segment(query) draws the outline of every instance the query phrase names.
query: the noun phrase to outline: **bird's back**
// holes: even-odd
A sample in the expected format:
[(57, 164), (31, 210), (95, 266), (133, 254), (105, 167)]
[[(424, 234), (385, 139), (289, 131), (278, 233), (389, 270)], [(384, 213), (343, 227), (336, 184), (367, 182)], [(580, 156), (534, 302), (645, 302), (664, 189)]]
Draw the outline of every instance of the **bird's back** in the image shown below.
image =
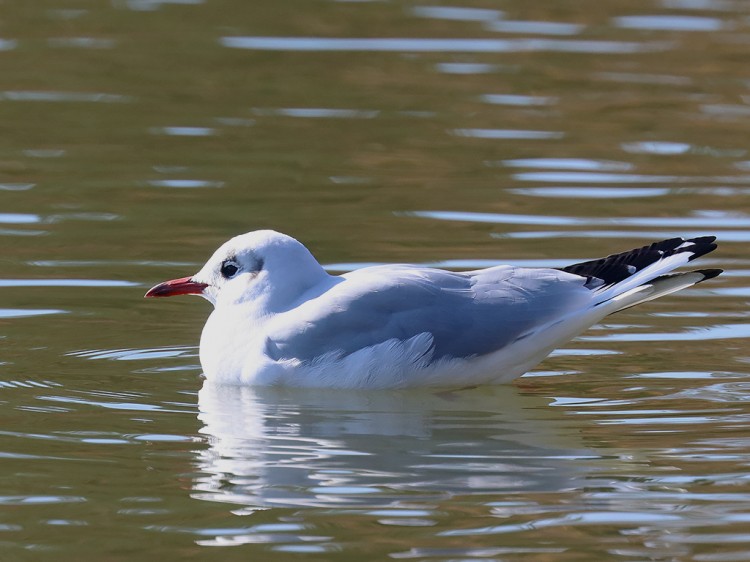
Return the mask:
[(522, 337), (535, 329), (581, 308), (591, 297), (581, 277), (550, 269), (530, 269), (502, 266), (474, 272), (459, 273), (413, 266), (383, 266), (364, 269), (343, 276), (343, 280), (316, 298), (302, 302), (299, 306), (280, 316), (269, 336), (269, 348), (274, 359), (293, 359), (311, 361), (322, 355), (333, 353), (342, 356), (394, 339), (402, 341), (426, 333), (431, 339), (430, 360), (435, 360), (473, 357), (490, 353)]

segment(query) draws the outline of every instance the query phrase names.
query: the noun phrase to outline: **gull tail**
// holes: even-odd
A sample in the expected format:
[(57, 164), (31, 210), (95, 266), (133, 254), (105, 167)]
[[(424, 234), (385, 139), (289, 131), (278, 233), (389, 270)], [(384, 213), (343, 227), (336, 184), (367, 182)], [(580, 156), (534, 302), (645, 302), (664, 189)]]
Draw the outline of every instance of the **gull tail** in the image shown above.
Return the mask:
[(669, 239), (623, 253), (615, 254), (600, 259), (574, 264), (561, 269), (566, 272), (586, 277), (586, 286), (594, 292), (597, 305), (606, 304), (614, 312), (678, 291), (722, 274), (722, 269), (704, 269), (681, 273), (668, 273), (673, 270), (716, 249), (715, 236), (706, 236), (689, 239), (679, 238)]

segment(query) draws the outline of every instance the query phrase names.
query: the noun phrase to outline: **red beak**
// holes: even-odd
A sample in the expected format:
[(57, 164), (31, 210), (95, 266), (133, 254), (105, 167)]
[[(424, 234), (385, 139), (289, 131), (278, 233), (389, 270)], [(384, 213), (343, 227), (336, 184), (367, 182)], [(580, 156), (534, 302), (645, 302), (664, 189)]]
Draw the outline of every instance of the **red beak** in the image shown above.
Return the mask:
[(166, 297), (178, 295), (193, 294), (201, 294), (208, 285), (206, 284), (193, 281), (191, 277), (186, 277), (167, 281), (159, 284), (150, 289), (144, 296), (147, 298), (152, 297)]

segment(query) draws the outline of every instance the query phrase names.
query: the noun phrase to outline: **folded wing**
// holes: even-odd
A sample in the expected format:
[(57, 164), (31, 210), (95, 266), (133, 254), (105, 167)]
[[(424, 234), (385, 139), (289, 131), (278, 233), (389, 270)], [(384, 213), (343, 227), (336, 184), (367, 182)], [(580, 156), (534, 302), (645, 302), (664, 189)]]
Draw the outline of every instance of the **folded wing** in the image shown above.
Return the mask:
[(331, 353), (341, 357), (390, 340), (405, 341), (421, 334), (429, 334), (424, 353), (429, 361), (447, 358), (466, 358), (488, 354), (529, 335), (539, 329), (593, 305), (592, 292), (584, 286), (587, 278), (552, 269), (529, 269), (501, 266), (475, 272), (458, 273), (410, 266), (384, 266), (357, 271), (345, 276), (345, 280), (322, 295), (287, 313), (269, 335), (267, 353), (275, 359), (295, 359), (307, 362)]

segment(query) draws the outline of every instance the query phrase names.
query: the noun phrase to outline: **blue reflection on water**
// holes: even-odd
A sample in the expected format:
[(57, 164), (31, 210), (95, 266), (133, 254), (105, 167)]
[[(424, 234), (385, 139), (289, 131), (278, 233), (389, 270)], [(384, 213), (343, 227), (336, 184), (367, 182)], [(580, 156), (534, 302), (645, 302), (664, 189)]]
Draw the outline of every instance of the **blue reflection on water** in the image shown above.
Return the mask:
[(64, 314), (69, 311), (56, 309), (34, 309), (0, 308), (0, 318), (10, 319), (11, 318), (19, 318), (39, 316), (45, 315)]
[(297, 51), (338, 51), (361, 52), (461, 52), (465, 53), (498, 52), (527, 52), (550, 51), (583, 53), (616, 54), (662, 51), (672, 48), (671, 43), (659, 42), (629, 42), (586, 40), (568, 40), (529, 38), (521, 39), (478, 39), (362, 38), (287, 37), (239, 36), (220, 38), (220, 44), (229, 48), (256, 50)]
[(725, 25), (721, 19), (709, 17), (697, 16), (663, 15), (632, 15), (613, 18), (613, 22), (616, 27), (631, 29), (666, 31), (720, 31)]
[(434, 6), (417, 6), (412, 8), (412, 13), (419, 17), (450, 20), (457, 21), (488, 21), (500, 18), (504, 16), (503, 12), (498, 10), (460, 7)]
[(568, 36), (576, 35), (580, 33), (586, 28), (581, 24), (543, 21), (515, 21), (501, 20), (488, 23), (485, 27), (489, 30), (498, 32), (528, 34)]
[(550, 131), (520, 130), (506, 129), (485, 129), (474, 128), (470, 129), (455, 129), (449, 132), (457, 136), (485, 139), (523, 140), (543, 139), (559, 139), (564, 136), (564, 132)]
[(531, 215), (495, 213), (483, 213), (452, 211), (412, 211), (400, 213), (405, 215), (440, 220), (478, 222), (505, 224), (532, 225), (563, 225), (567, 226), (584, 225), (613, 225), (663, 227), (710, 227), (715, 228), (738, 227), (750, 227), (750, 216), (739, 213), (720, 212), (712, 213), (704, 213), (691, 217), (588, 217)]

